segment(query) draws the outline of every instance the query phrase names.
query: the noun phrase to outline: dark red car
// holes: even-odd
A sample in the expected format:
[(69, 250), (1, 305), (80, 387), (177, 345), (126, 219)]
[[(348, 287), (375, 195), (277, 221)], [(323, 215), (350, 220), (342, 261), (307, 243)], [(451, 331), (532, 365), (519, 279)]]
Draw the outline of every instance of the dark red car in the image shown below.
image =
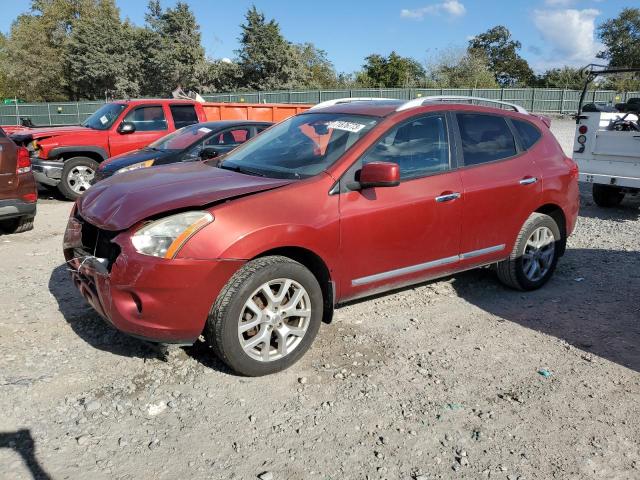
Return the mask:
[(498, 278), (512, 288), (528, 290), (539, 288), (551, 277), (578, 214), (577, 167), (563, 152), (544, 120), (513, 106), (518, 111), (425, 99), (413, 101), (333, 101), (278, 124), (217, 161), (167, 166), (121, 174), (94, 186), (76, 203), (64, 238), (64, 252), (77, 287), (95, 309), (121, 331), (153, 341), (191, 344), (203, 333), (221, 359), (242, 375), (262, 375), (282, 370), (300, 358), (311, 345), (323, 319), (330, 319), (335, 306), (348, 300), (485, 265), (496, 265)]
[(0, 231), (7, 233), (18, 233), (31, 230), (36, 212), (37, 192), (36, 185), (31, 168), (29, 153), (26, 148), (18, 146), (6, 136), (5, 132), (0, 128)]

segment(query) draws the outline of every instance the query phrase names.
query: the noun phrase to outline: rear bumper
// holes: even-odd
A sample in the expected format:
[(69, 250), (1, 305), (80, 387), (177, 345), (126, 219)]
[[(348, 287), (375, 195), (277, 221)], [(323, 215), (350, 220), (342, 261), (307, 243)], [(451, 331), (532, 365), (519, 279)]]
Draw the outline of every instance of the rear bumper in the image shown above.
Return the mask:
[(37, 208), (36, 206), (36, 202), (28, 202), (18, 199), (6, 199), (4, 200), (0, 200), (0, 220), (8, 219), (26, 216), (35, 216)]
[(609, 175), (589, 173), (581, 171), (579, 175), (579, 181), (586, 183), (593, 183), (607, 185), (630, 188), (640, 188), (640, 178), (636, 177), (615, 176)]
[(32, 167), (32, 171), (37, 182), (43, 184), (53, 186), (57, 186), (61, 179), (62, 175), (63, 163), (58, 161), (54, 161), (42, 160), (36, 157), (31, 157)]
[(245, 262), (238, 260), (223, 260), (163, 259), (139, 254), (133, 250), (126, 232), (114, 237), (113, 242), (119, 245), (121, 252), (109, 269), (106, 259), (98, 259), (89, 255), (78, 247), (81, 237), (79, 222), (72, 218), (65, 234), (64, 245), (64, 254), (71, 272), (73, 282), (88, 303), (106, 320), (119, 330), (130, 335), (152, 341), (165, 343), (192, 344), (201, 335), (210, 310), (220, 291), (233, 274)]

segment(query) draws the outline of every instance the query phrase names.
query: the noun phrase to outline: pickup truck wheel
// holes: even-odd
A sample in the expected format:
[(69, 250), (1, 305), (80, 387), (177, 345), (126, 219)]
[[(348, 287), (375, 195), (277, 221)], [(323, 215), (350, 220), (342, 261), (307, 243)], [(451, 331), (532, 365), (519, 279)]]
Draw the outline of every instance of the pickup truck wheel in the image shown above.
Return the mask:
[(218, 357), (237, 373), (248, 376), (260, 376), (284, 370), (300, 359), (310, 347), (319, 329), (323, 314), (323, 297), (319, 283), (313, 274), (301, 264), (283, 256), (267, 256), (250, 261), (235, 273), (220, 293), (211, 310), (207, 322), (205, 335)]
[(505, 260), (498, 263), (496, 269), (499, 280), (509, 287), (519, 290), (533, 290), (541, 287), (549, 280), (556, 267), (563, 240), (559, 227), (552, 217), (539, 213), (533, 213), (527, 220), (520, 231), (510, 256)]
[(67, 199), (74, 200), (83, 194), (91, 185), (98, 167), (98, 163), (93, 159), (86, 157), (76, 157), (68, 159), (64, 163), (61, 178), (58, 188)]
[(6, 233), (12, 234), (25, 232), (33, 229), (34, 217), (21, 217), (0, 222), (0, 229)]
[(613, 207), (619, 205), (622, 201), (625, 195), (619, 187), (599, 184), (594, 184), (592, 190), (594, 202), (601, 207)]

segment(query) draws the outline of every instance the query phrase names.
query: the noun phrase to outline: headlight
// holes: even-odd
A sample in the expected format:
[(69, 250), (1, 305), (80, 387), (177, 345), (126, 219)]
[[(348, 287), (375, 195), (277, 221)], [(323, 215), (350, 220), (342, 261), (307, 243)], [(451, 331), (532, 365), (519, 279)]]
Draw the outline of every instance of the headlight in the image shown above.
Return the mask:
[(114, 174), (118, 174), (143, 168), (151, 167), (154, 163), (154, 159), (151, 160), (149, 160), (141, 162), (136, 163), (122, 168), (116, 171)]
[(213, 221), (214, 217), (210, 213), (202, 211), (191, 211), (169, 216), (146, 225), (139, 229), (132, 237), (132, 243), (137, 252), (147, 255), (170, 259), (174, 257), (185, 242), (201, 229)]

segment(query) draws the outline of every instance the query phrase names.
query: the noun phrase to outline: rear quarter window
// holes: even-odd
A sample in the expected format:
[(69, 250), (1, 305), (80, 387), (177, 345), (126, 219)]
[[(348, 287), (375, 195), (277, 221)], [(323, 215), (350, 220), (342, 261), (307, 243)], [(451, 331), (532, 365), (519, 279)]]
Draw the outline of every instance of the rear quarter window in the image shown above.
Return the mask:
[(476, 165), (516, 156), (517, 151), (514, 137), (504, 117), (496, 115), (474, 114), (460, 113), (456, 115), (461, 137), (464, 162), (464, 166)]
[(525, 150), (529, 150), (533, 145), (535, 145), (542, 135), (538, 128), (526, 121), (511, 119), (512, 122), (520, 138), (522, 146)]

